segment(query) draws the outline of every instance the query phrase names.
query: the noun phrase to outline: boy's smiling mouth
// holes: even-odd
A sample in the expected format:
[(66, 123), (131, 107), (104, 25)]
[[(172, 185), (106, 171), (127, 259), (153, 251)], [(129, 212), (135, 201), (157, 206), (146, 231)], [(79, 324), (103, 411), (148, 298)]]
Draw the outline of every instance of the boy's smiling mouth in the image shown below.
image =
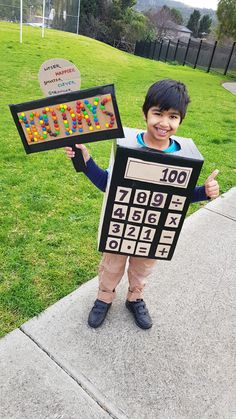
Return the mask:
[(161, 135), (166, 135), (168, 132), (168, 130), (165, 130), (158, 127), (155, 127), (156, 131)]

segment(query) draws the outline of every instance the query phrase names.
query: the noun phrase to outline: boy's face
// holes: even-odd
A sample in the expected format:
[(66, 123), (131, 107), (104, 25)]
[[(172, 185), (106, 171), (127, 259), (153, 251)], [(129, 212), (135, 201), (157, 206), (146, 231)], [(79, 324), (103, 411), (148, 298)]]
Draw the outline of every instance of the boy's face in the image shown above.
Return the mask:
[(171, 108), (167, 110), (161, 111), (158, 106), (154, 106), (149, 109), (147, 115), (146, 119), (147, 127), (146, 139), (149, 145), (154, 145), (163, 149), (169, 147), (169, 138), (176, 133), (181, 121), (180, 113), (176, 110)]

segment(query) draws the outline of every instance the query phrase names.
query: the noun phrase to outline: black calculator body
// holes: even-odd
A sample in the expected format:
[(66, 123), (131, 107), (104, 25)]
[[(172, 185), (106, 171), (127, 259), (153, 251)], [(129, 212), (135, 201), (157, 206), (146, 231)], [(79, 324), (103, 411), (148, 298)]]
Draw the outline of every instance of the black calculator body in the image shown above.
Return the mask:
[(154, 259), (171, 260), (177, 243), (178, 239), (203, 163), (203, 158), (192, 140), (179, 137), (174, 137), (181, 149), (173, 153), (167, 153), (144, 147), (140, 147), (137, 143), (136, 136), (139, 131), (131, 128), (124, 128), (125, 138), (117, 140), (114, 149), (114, 161), (113, 168), (107, 188), (100, 224), (99, 243), (99, 251)]

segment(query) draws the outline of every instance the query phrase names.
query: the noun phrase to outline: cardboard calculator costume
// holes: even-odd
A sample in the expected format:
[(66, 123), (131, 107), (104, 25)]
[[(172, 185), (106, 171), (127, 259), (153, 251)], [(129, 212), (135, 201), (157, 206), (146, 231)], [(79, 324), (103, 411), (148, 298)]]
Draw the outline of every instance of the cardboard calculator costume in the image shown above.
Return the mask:
[(99, 239), (99, 251), (155, 259), (169, 260), (172, 258), (189, 204), (203, 164), (203, 158), (192, 140), (176, 137), (175, 138), (181, 150), (171, 153), (166, 153), (139, 146), (135, 137), (140, 130), (125, 128), (125, 139), (117, 139), (114, 149), (114, 163), (106, 193), (101, 217)]

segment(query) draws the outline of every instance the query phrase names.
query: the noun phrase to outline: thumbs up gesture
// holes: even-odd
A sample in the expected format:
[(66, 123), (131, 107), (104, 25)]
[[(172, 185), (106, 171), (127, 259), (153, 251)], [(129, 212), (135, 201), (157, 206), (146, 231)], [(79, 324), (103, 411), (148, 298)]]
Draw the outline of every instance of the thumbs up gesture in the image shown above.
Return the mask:
[(205, 185), (205, 192), (207, 196), (208, 197), (212, 199), (213, 199), (219, 196), (219, 185), (216, 179), (215, 179), (219, 172), (220, 171), (216, 169), (210, 174), (206, 180)]

